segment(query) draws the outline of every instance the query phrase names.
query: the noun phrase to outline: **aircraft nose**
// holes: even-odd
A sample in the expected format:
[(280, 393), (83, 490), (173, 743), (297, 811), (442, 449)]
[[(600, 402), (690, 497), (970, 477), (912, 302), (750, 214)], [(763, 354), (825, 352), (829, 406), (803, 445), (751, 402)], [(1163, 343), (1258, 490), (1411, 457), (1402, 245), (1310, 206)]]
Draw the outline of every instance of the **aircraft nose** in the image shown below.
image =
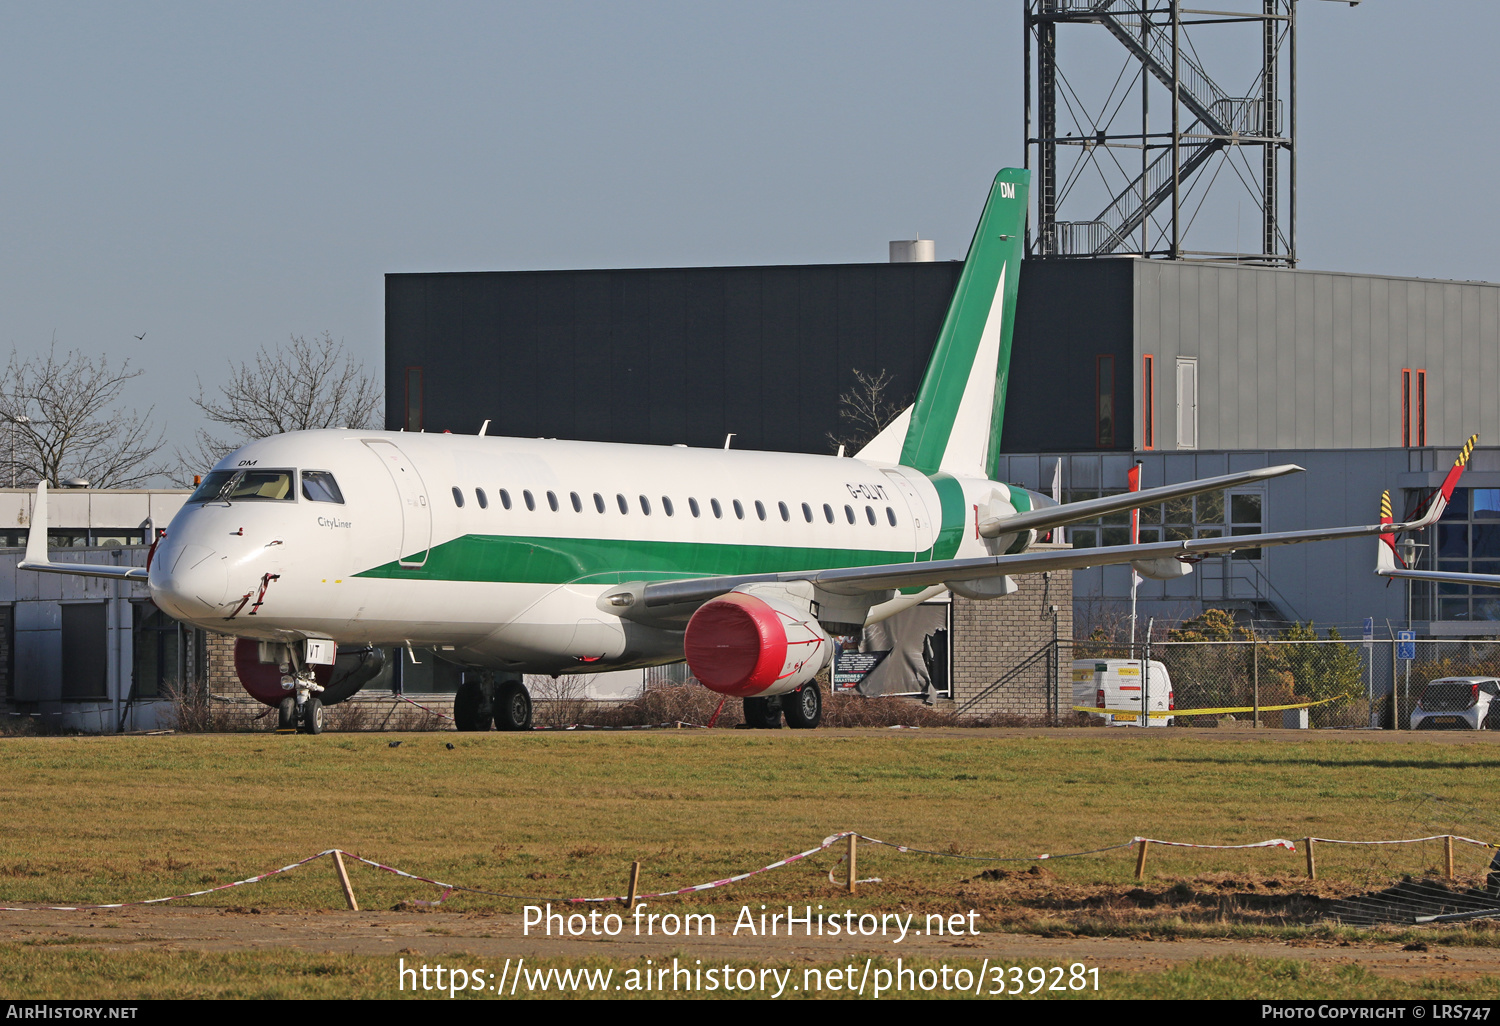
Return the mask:
[(188, 544), (165, 554), (167, 558), (155, 560), (148, 579), (154, 602), (171, 615), (180, 619), (191, 620), (219, 614), (225, 602), (228, 590), (228, 573), (227, 560), (208, 546)]

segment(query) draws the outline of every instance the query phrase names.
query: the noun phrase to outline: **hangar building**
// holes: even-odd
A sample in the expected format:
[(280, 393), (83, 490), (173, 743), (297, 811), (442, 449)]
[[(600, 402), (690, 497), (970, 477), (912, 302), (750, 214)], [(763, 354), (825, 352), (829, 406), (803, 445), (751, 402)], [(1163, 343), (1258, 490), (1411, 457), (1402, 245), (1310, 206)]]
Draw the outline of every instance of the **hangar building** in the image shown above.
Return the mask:
[[(1003, 477), (1048, 492), (1059, 478), (1064, 500), (1124, 489), (1130, 464), (1143, 462), (1143, 487), (1264, 465), (1297, 463), (1309, 471), (1229, 494), (1145, 512), (1142, 532), (1166, 538), (1371, 522), (1384, 487), (1409, 508), (1437, 483), (1468, 434), (1500, 439), (1500, 286), (1240, 265), (1116, 258), (1028, 260), (1023, 270), (1003, 436)], [(855, 370), (891, 372), (897, 393), (913, 394), (961, 267), (959, 262), (387, 275), (387, 427), (471, 432), (489, 419), (491, 433), (719, 447), (731, 432), (737, 447), (826, 453)], [(1140, 586), (1141, 614), (1178, 618), (1218, 605), (1264, 620), (1356, 626), (1366, 617), (1443, 636), (1500, 634), (1500, 597), (1454, 585), (1387, 585), (1373, 576), (1373, 543), (1334, 543), (1244, 553), (1203, 563), (1189, 578)], [(1449, 519), (1422, 539), (1418, 565), (1480, 571), (1500, 570), (1500, 513), (1500, 451), (1480, 448)], [(1075, 574), (1073, 610), (1081, 625), (1116, 612), (1129, 600), (1129, 570), (1102, 568)], [(1123, 517), (1069, 529), (1073, 545), (1122, 543), (1127, 530)]]

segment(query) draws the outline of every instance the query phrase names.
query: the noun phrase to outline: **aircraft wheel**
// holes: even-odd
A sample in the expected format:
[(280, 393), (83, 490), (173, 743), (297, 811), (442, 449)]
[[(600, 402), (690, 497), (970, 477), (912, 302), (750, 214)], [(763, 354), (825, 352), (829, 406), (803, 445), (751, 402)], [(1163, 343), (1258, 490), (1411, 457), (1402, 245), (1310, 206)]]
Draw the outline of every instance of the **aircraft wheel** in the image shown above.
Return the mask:
[(459, 685), (454, 699), (453, 714), (456, 729), (461, 732), (489, 730), (490, 712), (482, 684), (477, 681), (465, 681)]
[(529, 693), (522, 683), (515, 681), (506, 681), (499, 686), (493, 714), (495, 727), (503, 731), (523, 731), (530, 730), (532, 725), (532, 703)]
[(794, 729), (815, 729), (821, 722), (822, 709), (821, 694), (816, 682), (810, 681), (797, 691), (785, 696), (783, 704), (787, 725)]
[(782, 710), (780, 704), (771, 698), (747, 698), (743, 700), (745, 721), (752, 729), (780, 729), (782, 722)]
[(321, 734), (324, 729), (324, 708), (320, 699), (310, 696), (305, 702), (303, 708), (303, 732), (314, 735)]
[(278, 730), (292, 730), (297, 728), (297, 716), (295, 698), (290, 695), (281, 700), (278, 706), (278, 715), (277, 726)]

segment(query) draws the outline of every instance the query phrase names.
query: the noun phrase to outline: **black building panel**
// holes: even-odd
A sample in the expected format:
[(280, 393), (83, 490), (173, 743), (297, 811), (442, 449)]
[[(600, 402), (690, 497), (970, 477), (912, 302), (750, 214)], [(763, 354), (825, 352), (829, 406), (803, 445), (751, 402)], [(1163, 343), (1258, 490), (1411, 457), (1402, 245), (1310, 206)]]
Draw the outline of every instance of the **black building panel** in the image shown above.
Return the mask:
[[(424, 430), (473, 432), (488, 418), (491, 434), (717, 447), (731, 431), (737, 448), (814, 452), (832, 452), (829, 434), (840, 432), (838, 397), (855, 386), (854, 370), (892, 375), (891, 395), (906, 402), (914, 395), (962, 268), (960, 262), (927, 263), (388, 275), (386, 281), (387, 427), (407, 426), (407, 369), (419, 368)], [(1113, 356), (1116, 449), (1132, 446), (1132, 279), (1129, 261), (1028, 263), (1022, 275), (1003, 442), (1008, 452), (1098, 449), (1098, 356)]]

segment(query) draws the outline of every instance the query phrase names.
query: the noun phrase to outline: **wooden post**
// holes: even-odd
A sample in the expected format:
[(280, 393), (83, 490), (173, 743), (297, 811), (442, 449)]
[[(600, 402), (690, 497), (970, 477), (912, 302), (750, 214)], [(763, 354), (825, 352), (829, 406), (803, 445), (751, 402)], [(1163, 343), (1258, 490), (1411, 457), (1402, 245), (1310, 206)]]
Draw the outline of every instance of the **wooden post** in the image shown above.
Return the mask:
[(1450, 881), (1455, 879), (1454, 868), (1453, 841), (1453, 835), (1445, 835), (1445, 858), (1446, 878)]
[(1139, 849), (1135, 872), (1135, 878), (1138, 882), (1143, 879), (1148, 847), (1150, 842), (1146, 838), (1141, 838), (1139, 842)]
[(852, 895), (856, 893), (857, 887), (857, 871), (856, 867), (857, 851), (857, 835), (852, 833), (848, 837), (847, 859), (848, 863), (847, 892)]
[(638, 891), (638, 886), (641, 862), (637, 861), (633, 861), (631, 867), (628, 888), (628, 895), (626, 900), (627, 908), (632, 909), (636, 903), (636, 898)]
[(1309, 880), (1316, 880), (1316, 867), (1314, 851), (1314, 839), (1310, 837), (1304, 837), (1307, 872)]
[(359, 908), (339, 849), (334, 849), (333, 853), (336, 872), (346, 900), (349, 910), (358, 912)]

